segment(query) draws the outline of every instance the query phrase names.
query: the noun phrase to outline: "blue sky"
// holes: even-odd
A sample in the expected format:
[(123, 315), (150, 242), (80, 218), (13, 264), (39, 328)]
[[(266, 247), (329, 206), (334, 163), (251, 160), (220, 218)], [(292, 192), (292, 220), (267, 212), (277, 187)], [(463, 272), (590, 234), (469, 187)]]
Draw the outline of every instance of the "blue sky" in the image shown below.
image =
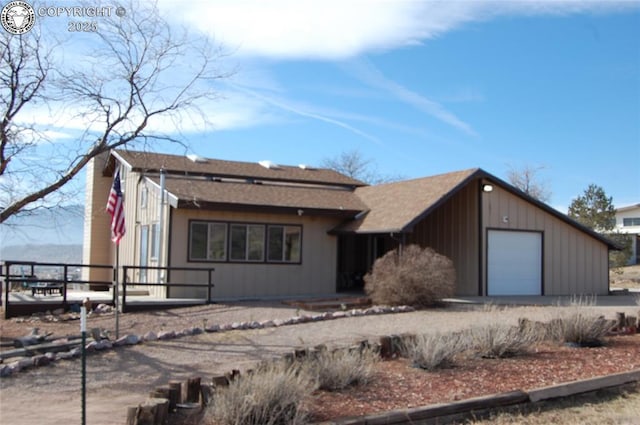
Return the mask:
[[(470, 2), (372, 1), (364, 2), (195, 2), (186, 20), (235, 51), (225, 64), (237, 71), (220, 86), (225, 97), (217, 107), (230, 113), (227, 120), (213, 118), (213, 130), (191, 136), (191, 148), (200, 155), (228, 159), (256, 161), (266, 159), (285, 164), (314, 163), (356, 148), (375, 162), (380, 173), (411, 178), (478, 166), (504, 179), (509, 168), (546, 167), (538, 174), (552, 192), (550, 204), (562, 210), (592, 182), (602, 186), (618, 206), (640, 202), (640, 2)], [(172, 5), (161, 2), (161, 7), (172, 10)]]
[[(269, 160), (282, 164), (320, 164), (323, 160), (355, 149), (374, 162), (380, 174), (413, 178), (478, 166), (503, 179), (510, 168), (543, 167), (538, 176), (552, 192), (550, 204), (565, 213), (572, 199), (581, 194), (591, 182), (602, 186), (618, 207), (640, 202), (640, 1), (515, 1), (323, 0), (233, 0), (195, 1), (159, 0), (159, 8), (172, 24), (210, 35), (230, 53), (219, 65), (233, 74), (215, 84), (221, 98), (213, 104), (202, 105), (209, 119), (206, 125), (184, 122), (181, 130), (192, 152), (205, 157), (250, 161)], [(56, 116), (47, 131), (67, 137), (72, 131)], [(162, 145), (156, 150), (181, 154), (182, 148)], [(54, 32), (54, 19), (44, 18), (43, 25)], [(74, 182), (81, 188), (85, 181)]]

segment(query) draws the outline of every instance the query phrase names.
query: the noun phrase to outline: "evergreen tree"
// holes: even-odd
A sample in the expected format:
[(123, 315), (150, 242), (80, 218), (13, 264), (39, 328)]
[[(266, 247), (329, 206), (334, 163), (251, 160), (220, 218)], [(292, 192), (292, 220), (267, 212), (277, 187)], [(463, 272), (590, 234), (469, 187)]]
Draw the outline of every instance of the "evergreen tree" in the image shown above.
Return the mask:
[(612, 197), (607, 197), (603, 188), (594, 184), (590, 184), (582, 196), (579, 196), (572, 201), (569, 207), (568, 214), (569, 216), (589, 228), (601, 233), (606, 233), (612, 230), (615, 226), (615, 209), (613, 203)]
[(608, 238), (621, 248), (619, 251), (611, 251), (609, 255), (609, 265), (613, 268), (625, 266), (631, 254), (631, 242), (629, 235), (623, 234), (614, 230), (615, 224), (615, 209), (612, 198), (607, 196), (603, 188), (594, 184), (590, 184), (583, 194), (572, 201), (568, 211), (569, 216), (584, 225), (602, 234)]

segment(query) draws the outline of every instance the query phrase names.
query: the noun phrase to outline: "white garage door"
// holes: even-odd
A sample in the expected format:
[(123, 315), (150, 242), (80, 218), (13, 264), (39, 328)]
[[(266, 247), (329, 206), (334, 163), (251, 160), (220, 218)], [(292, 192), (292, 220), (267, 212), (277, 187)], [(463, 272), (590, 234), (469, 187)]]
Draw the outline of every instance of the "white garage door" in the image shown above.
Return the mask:
[(488, 295), (541, 295), (542, 280), (542, 234), (534, 232), (502, 231), (491, 230), (488, 233)]

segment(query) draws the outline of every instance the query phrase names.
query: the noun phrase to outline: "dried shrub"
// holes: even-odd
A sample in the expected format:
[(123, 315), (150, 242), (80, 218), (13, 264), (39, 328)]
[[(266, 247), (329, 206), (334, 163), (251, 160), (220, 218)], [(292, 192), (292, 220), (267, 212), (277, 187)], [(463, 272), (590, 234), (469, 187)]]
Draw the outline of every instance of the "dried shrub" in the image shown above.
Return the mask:
[(573, 297), (567, 307), (558, 306), (555, 313), (555, 317), (549, 323), (547, 327), (547, 338), (557, 342), (573, 344), (586, 347), (601, 346), (605, 343), (605, 337), (609, 334), (615, 323), (601, 316), (590, 310), (596, 303), (596, 297)]
[(281, 362), (261, 365), (258, 369), (231, 382), (229, 386), (216, 393), (213, 402), (209, 408), (208, 417), (213, 419), (217, 425), (274, 425), (297, 424), (305, 423), (306, 416), (301, 407), (303, 400), (309, 396), (315, 389), (314, 381), (304, 368), (295, 363), (291, 366)]
[(365, 276), (365, 290), (374, 304), (426, 306), (431, 306), (454, 294), (456, 274), (451, 260), (429, 248), (423, 249), (416, 245), (410, 245), (403, 249), (400, 257), (396, 251), (390, 251), (375, 262), (371, 272)]
[(494, 323), (489, 325), (474, 327), (467, 331), (470, 347), (480, 356), (486, 358), (503, 358), (526, 354), (532, 349), (535, 344), (541, 341), (541, 334), (535, 327), (523, 326), (512, 326), (501, 323)]
[(403, 355), (410, 359), (415, 367), (427, 370), (433, 370), (439, 368), (450, 366), (453, 362), (455, 356), (467, 349), (467, 343), (459, 332), (454, 334), (440, 334), (420, 335), (415, 338), (410, 339), (404, 344), (403, 351)]
[(603, 317), (585, 312), (573, 311), (562, 313), (559, 318), (554, 319), (549, 322), (547, 331), (549, 339), (562, 343), (574, 344), (583, 347), (593, 347), (605, 345), (605, 338), (614, 326), (614, 322)]
[(375, 372), (374, 366), (379, 360), (379, 356), (377, 352), (369, 348), (348, 350), (344, 349), (332, 351), (324, 350), (318, 353), (316, 357), (307, 361), (309, 369), (316, 380), (319, 388), (324, 390), (331, 391), (340, 390), (350, 386), (367, 384), (372, 378)]

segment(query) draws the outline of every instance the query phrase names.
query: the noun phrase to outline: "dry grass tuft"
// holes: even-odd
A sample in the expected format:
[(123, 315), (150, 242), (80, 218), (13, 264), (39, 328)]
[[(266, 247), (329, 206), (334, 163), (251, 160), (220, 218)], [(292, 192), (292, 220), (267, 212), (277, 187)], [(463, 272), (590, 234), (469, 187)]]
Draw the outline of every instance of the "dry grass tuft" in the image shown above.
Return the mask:
[(455, 356), (467, 349), (467, 343), (459, 332), (454, 334), (440, 334), (420, 335), (405, 342), (403, 351), (403, 355), (411, 360), (414, 366), (426, 370), (432, 370), (445, 367), (452, 365)]
[(589, 309), (595, 305), (595, 298), (588, 298), (580, 297), (572, 300), (568, 307), (559, 307), (555, 318), (551, 320), (547, 326), (547, 338), (562, 343), (569, 343), (584, 347), (601, 346), (605, 344), (605, 338), (609, 333), (614, 325), (613, 321), (607, 320), (601, 316), (589, 311)]
[(305, 423), (307, 417), (301, 407), (302, 403), (315, 389), (314, 382), (305, 369), (298, 364), (288, 365), (282, 362), (263, 364), (255, 372), (242, 376), (234, 381), (226, 388), (215, 394), (214, 400), (208, 411), (208, 418), (214, 420), (217, 425), (274, 425), (297, 424)]
[(431, 306), (439, 302), (444, 298), (452, 296), (454, 292), (456, 276), (452, 261), (430, 248), (423, 249), (416, 245), (410, 245), (402, 250), (400, 257), (396, 251), (389, 252), (375, 262), (372, 271), (365, 276), (365, 290), (375, 304), (398, 305)]
[(380, 360), (378, 353), (370, 348), (348, 350), (344, 349), (332, 351), (325, 350), (320, 352), (314, 359), (310, 359), (305, 362), (313, 377), (317, 380), (317, 384), (320, 389), (331, 391), (340, 390), (355, 385), (363, 385), (369, 383), (374, 376), (376, 363)]
[(503, 358), (526, 354), (530, 352), (537, 343), (541, 341), (541, 335), (536, 327), (524, 326), (517, 327), (501, 323), (495, 323), (482, 326), (477, 326), (470, 329), (466, 333), (470, 345), (473, 351), (478, 355), (485, 358)]

